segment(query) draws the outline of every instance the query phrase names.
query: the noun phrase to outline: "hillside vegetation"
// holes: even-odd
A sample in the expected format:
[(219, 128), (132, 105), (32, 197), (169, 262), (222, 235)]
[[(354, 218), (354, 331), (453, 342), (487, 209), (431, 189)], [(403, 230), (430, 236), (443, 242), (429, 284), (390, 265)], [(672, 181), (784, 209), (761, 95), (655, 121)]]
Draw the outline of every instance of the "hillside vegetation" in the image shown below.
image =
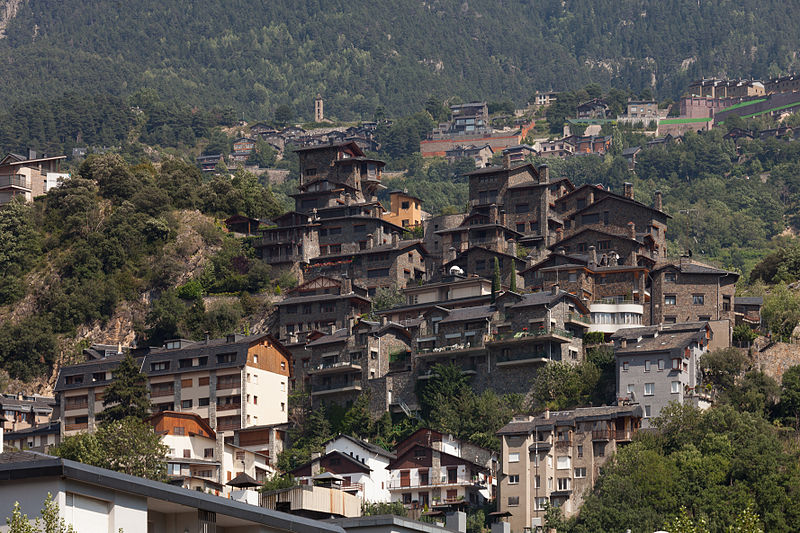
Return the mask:
[(256, 2), (193, 2), (182, 0), (121, 2), (64, 0), (29, 0), (21, 2), (0, 43), (0, 61), (5, 66), (0, 88), (7, 103), (38, 97), (51, 98), (63, 94), (65, 86), (80, 93), (97, 91), (122, 97), (144, 87), (154, 88), (167, 99), (208, 108), (225, 102), (254, 119), (271, 117), (277, 105), (288, 104), (300, 117), (310, 118), (313, 96), (323, 94), (329, 115), (345, 119), (370, 116), (380, 104), (394, 114), (423, 103), (428, 95), (501, 100), (507, 98), (522, 105), (536, 90), (565, 90), (591, 81), (635, 89), (653, 87), (661, 98), (678, 94), (692, 78), (716, 75), (765, 77), (792, 70), (800, 43), (800, 5), (777, 1), (604, 0), (468, 2), (462, 0), (404, 1), (327, 1), (311, 0)]

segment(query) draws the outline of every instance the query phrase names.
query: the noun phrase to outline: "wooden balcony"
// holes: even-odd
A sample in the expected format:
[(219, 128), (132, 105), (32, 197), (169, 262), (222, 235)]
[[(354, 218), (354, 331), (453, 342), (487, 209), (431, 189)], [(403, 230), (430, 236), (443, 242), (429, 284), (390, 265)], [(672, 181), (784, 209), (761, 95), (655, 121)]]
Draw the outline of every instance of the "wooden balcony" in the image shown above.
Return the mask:
[(621, 441), (631, 441), (633, 434), (633, 432), (629, 430), (592, 430), (592, 441), (608, 441), (612, 440)]
[(174, 396), (174, 387), (169, 388), (165, 388), (151, 389), (150, 395), (152, 397), (150, 398), (157, 397)]
[(241, 403), (229, 403), (227, 404), (217, 405), (217, 411), (236, 410), (241, 409)]
[(88, 422), (84, 422), (86, 423), (81, 423), (65, 424), (65, 431), (83, 430), (88, 429)]

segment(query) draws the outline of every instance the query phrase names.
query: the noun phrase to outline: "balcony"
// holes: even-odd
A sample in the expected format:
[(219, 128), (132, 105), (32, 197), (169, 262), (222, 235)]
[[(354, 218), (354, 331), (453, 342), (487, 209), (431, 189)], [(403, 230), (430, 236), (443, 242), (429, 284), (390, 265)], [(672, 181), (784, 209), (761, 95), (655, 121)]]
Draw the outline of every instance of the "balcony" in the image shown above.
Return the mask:
[(0, 176), (0, 188), (18, 188), (27, 190), (31, 189), (30, 185), (25, 177), (19, 176)]
[(418, 482), (412, 484), (410, 480), (396, 479), (390, 480), (388, 484), (388, 490), (436, 488), (437, 487), (443, 487), (472, 486), (483, 487), (488, 483), (477, 478), (468, 479), (458, 478), (454, 480), (449, 478), (445, 481), (428, 480), (425, 484)]
[(478, 350), (482, 350), (484, 348), (483, 339), (479, 341), (472, 341), (464, 343), (458, 343), (445, 346), (430, 348), (420, 348), (417, 352), (418, 356), (426, 357), (427, 356), (433, 356), (445, 354), (450, 354), (454, 352), (461, 353)]
[(308, 374), (327, 374), (354, 371), (361, 372), (362, 368), (360, 365), (349, 361), (341, 361), (343, 362), (327, 363), (321, 363), (309, 369)]
[(587, 315), (580, 314), (575, 312), (569, 312), (566, 321), (580, 326), (589, 326), (591, 323), (591, 317)]
[(543, 352), (539, 353), (530, 353), (503, 355), (497, 356), (496, 365), (498, 367), (505, 367), (531, 365), (538, 365), (547, 363), (550, 359), (549, 355)]
[(228, 404), (217, 405), (216, 411), (220, 411), (235, 410), (241, 409), (241, 403), (226, 403)]
[(494, 334), (490, 342), (493, 344), (501, 344), (523, 342), (528, 342), (534, 338), (544, 340), (566, 343), (570, 342), (574, 336), (571, 332), (558, 328), (541, 328), (530, 331), (523, 329), (522, 331)]
[(317, 396), (340, 393), (342, 392), (361, 391), (362, 387), (361, 380), (354, 380), (349, 382), (341, 382), (326, 384), (312, 385), (312, 389), (311, 396)]
[(65, 424), (65, 431), (83, 430), (88, 429), (88, 422), (84, 422), (84, 423)]
[(571, 449), (572, 445), (572, 440), (567, 440), (559, 439), (555, 441), (555, 447), (557, 451), (565, 451)]
[(621, 441), (630, 441), (633, 435), (633, 431), (627, 430), (592, 430), (592, 441), (608, 441), (612, 440)]
[(237, 380), (231, 380), (217, 381), (216, 390), (228, 390), (239, 389), (241, 386), (241, 382), (238, 378)]
[(150, 394), (151, 398), (159, 397), (172, 396), (174, 395), (174, 389), (172, 386), (168, 388), (152, 388)]

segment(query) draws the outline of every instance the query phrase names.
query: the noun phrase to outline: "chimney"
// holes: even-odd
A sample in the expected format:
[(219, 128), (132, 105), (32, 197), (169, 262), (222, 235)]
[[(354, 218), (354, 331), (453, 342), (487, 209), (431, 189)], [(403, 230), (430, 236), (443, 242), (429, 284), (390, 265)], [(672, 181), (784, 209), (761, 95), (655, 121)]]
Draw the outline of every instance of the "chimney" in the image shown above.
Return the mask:
[(549, 183), (550, 179), (549, 173), (549, 169), (548, 165), (544, 164), (539, 166), (537, 170), (539, 174), (539, 183)]
[(204, 334), (205, 343), (208, 344), (210, 339), (210, 333), (209, 331), (205, 331)]
[(347, 330), (348, 336), (352, 335), (353, 331), (354, 323), (354, 317), (348, 317), (347, 320)]
[(392, 239), (391, 243), (393, 248), (397, 248), (399, 244), (399, 233), (397, 232), (393, 232), (392, 235)]
[(386, 315), (382, 315), (381, 318), (381, 324), (382, 326), (386, 326), (388, 322), (388, 316)]
[(117, 355), (122, 355), (123, 353), (122, 345), (121, 342), (118, 342), (117, 353)]
[[(563, 228), (559, 227), (556, 230), (556, 242), (558, 242), (563, 239)], [(545, 231), (543, 228), (542, 231)]]
[(654, 204), (654, 208), (660, 211), (663, 211), (663, 198), (662, 193), (660, 190), (656, 190), (654, 194), (655, 195)]
[(349, 192), (344, 194), (344, 202), (346, 206), (347, 206), (351, 205), (352, 201), (352, 197), (350, 193)]
[(559, 294), (560, 288), (558, 284), (557, 283), (552, 286), (551, 291), (552, 295), (554, 295), (554, 296)]
[(320, 466), (321, 452), (311, 452), (311, 475), (313, 476), (319, 474), (321, 469)]
[(549, 419), (550, 417), (550, 411), (549, 409), (545, 409), (544, 413), (544, 417), (545, 419)]
[(625, 197), (630, 199), (634, 199), (633, 186), (633, 184), (629, 182), (625, 182), (623, 186), (624, 195)]
[(502, 160), (503, 162), (503, 168), (507, 169), (511, 168), (510, 154), (506, 151), (504, 151)]
[(34, 150), (29, 148), (28, 153), (28, 159), (31, 160), (32, 160), (37, 158), (37, 152)]
[(623, 337), (620, 341), (620, 347), (622, 348), (626, 348), (627, 346), (627, 339)]
[(498, 207), (495, 203), (490, 206), (489, 212), (489, 216), (490, 220), (488, 221), (492, 224), (497, 224), (498, 222), (499, 215), (498, 214)]
[(330, 324), (329, 329), (329, 333), (332, 335), (336, 332), (337, 328), (336, 327), (335, 321), (334, 323)]
[(629, 238), (635, 240), (636, 238), (636, 228), (635, 223), (631, 221), (631, 222), (628, 223), (628, 234)]
[(500, 210), (499, 213), (499, 224), (504, 225), (506, 224), (506, 211), (504, 210)]
[(374, 245), (373, 236), (373, 234), (368, 234), (367, 237), (367, 243), (366, 248), (368, 249), (372, 249)]
[(445, 258), (445, 263), (448, 263), (456, 259), (456, 250), (452, 245), (447, 251)]
[(294, 344), (298, 342), (298, 337), (296, 332), (293, 332), (288, 334), (288, 340), (290, 344)]
[(515, 257), (517, 256), (517, 244), (515, 240), (513, 239), (509, 239), (507, 243), (507, 253)]
[(596, 251), (595, 246), (591, 245), (593, 246), (589, 246), (589, 266), (592, 267), (596, 267), (597, 263), (597, 255)]
[(353, 291), (353, 284), (351, 279), (350, 278), (346, 278), (342, 280), (342, 294), (351, 294)]

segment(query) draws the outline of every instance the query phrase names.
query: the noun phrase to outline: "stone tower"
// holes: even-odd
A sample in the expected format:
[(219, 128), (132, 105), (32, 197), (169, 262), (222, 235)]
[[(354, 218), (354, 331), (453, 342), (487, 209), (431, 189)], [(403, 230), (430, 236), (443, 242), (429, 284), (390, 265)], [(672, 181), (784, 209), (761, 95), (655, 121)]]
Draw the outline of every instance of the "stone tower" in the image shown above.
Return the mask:
[(314, 112), (315, 122), (319, 123), (324, 121), (324, 103), (322, 97), (318, 94), (314, 102)]

